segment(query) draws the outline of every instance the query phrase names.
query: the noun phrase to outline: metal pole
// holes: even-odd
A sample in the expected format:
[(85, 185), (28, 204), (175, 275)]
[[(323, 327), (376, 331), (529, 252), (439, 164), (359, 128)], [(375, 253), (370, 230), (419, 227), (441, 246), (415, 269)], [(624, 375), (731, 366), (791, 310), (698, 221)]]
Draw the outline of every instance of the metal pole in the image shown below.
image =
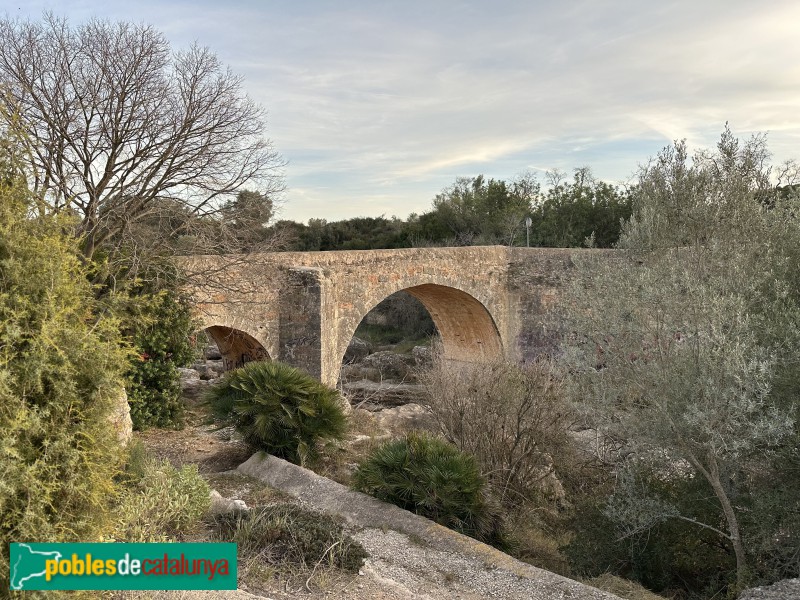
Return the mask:
[(526, 247), (530, 247), (530, 227), (532, 223), (532, 219), (530, 217), (526, 217), (526, 222), (525, 220), (526, 228)]

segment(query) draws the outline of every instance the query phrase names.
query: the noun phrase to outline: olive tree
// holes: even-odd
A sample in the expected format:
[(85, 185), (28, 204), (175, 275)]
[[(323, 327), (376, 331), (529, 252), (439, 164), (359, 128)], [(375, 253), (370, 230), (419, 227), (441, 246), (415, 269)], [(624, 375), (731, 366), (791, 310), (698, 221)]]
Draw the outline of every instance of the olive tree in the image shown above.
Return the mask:
[[(716, 149), (690, 155), (683, 141), (667, 148), (642, 170), (634, 201), (633, 216), (624, 228), (616, 255), (595, 252), (577, 260), (576, 279), (566, 297), (566, 347), (570, 365), (571, 396), (583, 408), (592, 425), (618, 442), (617, 489), (605, 508), (626, 536), (644, 530), (666, 519), (683, 519), (714, 532), (726, 541), (735, 558), (737, 586), (743, 586), (751, 571), (740, 525), (753, 478), (770, 469), (770, 457), (796, 439), (797, 386), (787, 374), (796, 373), (800, 346), (799, 204), (793, 194), (777, 194), (770, 178), (769, 156), (763, 136), (740, 142), (726, 129)], [(703, 521), (648, 489), (647, 480), (665, 485), (690, 478), (705, 482), (719, 505), (719, 520)], [(782, 482), (776, 473), (771, 485), (795, 485), (799, 482)]]
[(28, 177), (37, 195), (55, 212), (70, 211), (80, 216), (79, 233), (83, 240), (83, 254), (89, 259), (106, 241), (123, 239), (138, 222), (164, 215), (162, 222), (175, 226), (170, 234), (209, 243), (225, 238), (206, 235), (209, 225), (190, 218), (199, 215), (217, 215), (228, 200), (247, 185), (268, 196), (279, 189), (281, 160), (265, 135), (264, 110), (243, 92), (241, 78), (225, 67), (210, 50), (196, 45), (174, 52), (163, 34), (148, 25), (93, 20), (77, 27), (47, 12), (40, 22), (0, 19), (0, 95), (4, 124), (28, 145)]

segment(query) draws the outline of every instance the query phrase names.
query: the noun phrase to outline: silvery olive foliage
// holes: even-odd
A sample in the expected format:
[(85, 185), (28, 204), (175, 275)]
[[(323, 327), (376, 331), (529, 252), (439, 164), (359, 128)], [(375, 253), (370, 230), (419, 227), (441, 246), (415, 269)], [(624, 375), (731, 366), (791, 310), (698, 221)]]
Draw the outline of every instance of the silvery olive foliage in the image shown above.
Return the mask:
[[(791, 382), (800, 354), (800, 266), (800, 204), (791, 181), (775, 179), (797, 174), (793, 165), (772, 170), (764, 136), (740, 141), (726, 128), (715, 150), (690, 154), (684, 141), (667, 148), (642, 169), (631, 219), (625, 226), (616, 253), (591, 252), (575, 258), (577, 276), (566, 297), (565, 334), (571, 396), (590, 425), (615, 441), (620, 450), (616, 465), (617, 487), (605, 510), (617, 524), (621, 536), (633, 535), (668, 519), (681, 519), (718, 533), (733, 552), (737, 587), (745, 584), (752, 573), (752, 559), (743, 545), (742, 514), (756, 485), (772, 467), (770, 461), (797, 437), (797, 394)], [(654, 480), (666, 485), (691, 478), (704, 479), (719, 505), (719, 519), (707, 522), (652, 492), (644, 482)], [(771, 478), (774, 486), (799, 484)]]

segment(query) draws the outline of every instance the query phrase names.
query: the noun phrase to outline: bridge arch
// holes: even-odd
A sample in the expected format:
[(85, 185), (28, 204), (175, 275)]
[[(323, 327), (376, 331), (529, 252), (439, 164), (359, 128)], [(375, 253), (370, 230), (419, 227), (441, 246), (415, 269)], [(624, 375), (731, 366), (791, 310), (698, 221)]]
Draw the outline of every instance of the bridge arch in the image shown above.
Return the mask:
[(264, 346), (256, 337), (242, 330), (223, 325), (212, 325), (205, 328), (206, 333), (214, 340), (223, 358), (223, 363), (225, 371), (240, 367), (249, 362), (271, 360), (269, 353)]
[(461, 289), (445, 284), (427, 283), (384, 291), (356, 314), (354, 319), (348, 319), (348, 328), (340, 333), (336, 359), (337, 365), (341, 365), (348, 345), (358, 326), (370, 311), (382, 301), (398, 291), (406, 292), (420, 301), (430, 315), (438, 331), (445, 359), (463, 362), (475, 362), (495, 359), (503, 356), (503, 343), (495, 320), (485, 305), (472, 295)]

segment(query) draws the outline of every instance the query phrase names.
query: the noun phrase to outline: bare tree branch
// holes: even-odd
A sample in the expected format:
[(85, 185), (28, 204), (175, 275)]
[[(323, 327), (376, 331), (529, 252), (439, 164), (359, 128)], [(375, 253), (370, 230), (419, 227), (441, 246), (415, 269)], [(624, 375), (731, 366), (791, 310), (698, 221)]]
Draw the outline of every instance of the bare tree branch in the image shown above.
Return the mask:
[[(40, 23), (0, 19), (0, 96), (5, 124), (29, 145), (29, 179), (53, 211), (74, 210), (80, 217), (79, 235), (84, 236), (84, 253), (89, 259), (101, 244), (121, 244), (139, 221), (151, 219), (167, 206), (172, 213), (180, 206), (189, 215), (200, 217), (217, 214), (224, 202), (248, 186), (269, 197), (282, 189), (282, 161), (265, 135), (265, 111), (244, 94), (241, 81), (210, 50), (197, 46), (178, 52), (172, 51), (164, 35), (147, 25), (94, 20), (74, 28), (66, 20), (47, 12)], [(216, 240), (215, 249), (233, 250)], [(191, 219), (184, 218), (179, 226), (185, 229)], [(175, 230), (170, 235), (189, 235)]]

